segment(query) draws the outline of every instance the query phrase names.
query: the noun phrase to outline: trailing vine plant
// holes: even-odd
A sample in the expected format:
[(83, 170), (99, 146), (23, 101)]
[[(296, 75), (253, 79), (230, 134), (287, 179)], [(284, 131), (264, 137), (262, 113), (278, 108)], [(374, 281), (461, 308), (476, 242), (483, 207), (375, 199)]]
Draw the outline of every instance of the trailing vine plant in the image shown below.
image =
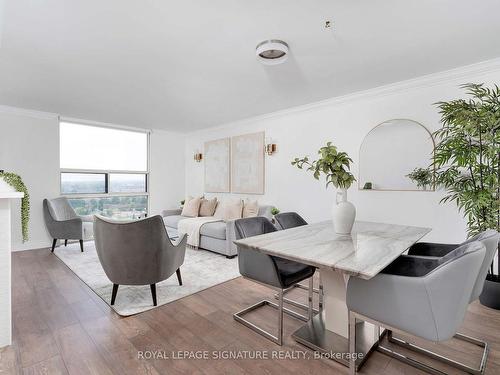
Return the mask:
[(29, 229), (30, 207), (30, 199), (28, 191), (24, 183), (19, 175), (10, 172), (0, 171), (0, 177), (8, 184), (13, 187), (16, 191), (25, 193), (21, 203), (21, 214), (22, 234), (23, 242), (28, 241), (29, 237)]

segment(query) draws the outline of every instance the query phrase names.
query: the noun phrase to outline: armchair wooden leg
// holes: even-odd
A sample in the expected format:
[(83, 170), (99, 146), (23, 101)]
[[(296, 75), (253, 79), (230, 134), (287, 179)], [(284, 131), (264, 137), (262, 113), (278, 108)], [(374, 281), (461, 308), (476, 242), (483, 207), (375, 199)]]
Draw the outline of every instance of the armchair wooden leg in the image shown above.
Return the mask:
[(120, 284), (113, 284), (112, 295), (111, 301), (111, 305), (114, 305), (118, 289), (119, 285)]
[(64, 245), (66, 248), (68, 241), (66, 238), (65, 241)]
[(154, 306), (157, 306), (156, 289), (156, 284), (151, 284), (150, 286), (152, 295), (153, 303)]
[(183, 285), (182, 280), (180, 268), (179, 267), (176, 271), (176, 274), (178, 279), (179, 285), (183, 286), (181, 285)]
[(54, 252), (55, 247), (57, 243), (57, 239), (53, 239), (52, 248), (51, 247), (51, 252)]
[(84, 252), (83, 245), (83, 240), (79, 240), (81, 251), (82, 252)]

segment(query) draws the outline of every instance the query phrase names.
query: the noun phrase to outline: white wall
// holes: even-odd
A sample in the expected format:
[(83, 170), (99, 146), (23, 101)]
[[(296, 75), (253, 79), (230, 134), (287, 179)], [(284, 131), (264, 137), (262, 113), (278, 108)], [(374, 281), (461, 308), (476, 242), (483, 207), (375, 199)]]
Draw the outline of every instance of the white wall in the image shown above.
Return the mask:
[(24, 113), (0, 109), (0, 168), (20, 175), (27, 187), (30, 194), (30, 224), (29, 228), (30, 240), (23, 244), (21, 234), (20, 209), (20, 202), (17, 202), (13, 208), (12, 227), (12, 249), (17, 250), (31, 249), (48, 246), (51, 242), (46, 231), (43, 219), (42, 202), (44, 198), (58, 196), (59, 192), (59, 128), (57, 116), (48, 114), (24, 112)]
[[(58, 116), (54, 114), (32, 111), (0, 106), (0, 169), (17, 173), (22, 177), (29, 191), (31, 200), (30, 233), (30, 240), (22, 244), (20, 216), (20, 204), (13, 208), (14, 215), (12, 219), (13, 228), (12, 237), (12, 247), (13, 251), (47, 247), (51, 244), (51, 240), (45, 228), (42, 209), (42, 202), (44, 198), (58, 197), (60, 193), (59, 176), (59, 127)], [(184, 194), (184, 152), (185, 148), (183, 136), (175, 133), (153, 129), (150, 140), (150, 214), (161, 213), (162, 208), (177, 207)]]
[(185, 191), (185, 169), (184, 158), (185, 142), (184, 135), (176, 133), (158, 130), (153, 130), (150, 137), (150, 184), (149, 188), (150, 194), (150, 215), (161, 214), (162, 210), (170, 208), (177, 208), (184, 197)]
[[(497, 61), (496, 66), (475, 65), (352, 95), (239, 122), (189, 134), (186, 138), (186, 193), (192, 195), (203, 193), (203, 163), (193, 162), (193, 154), (196, 149), (203, 150), (203, 141), (264, 130), (267, 137), (278, 144), (278, 152), (272, 156), (266, 156), (266, 194), (256, 197), (263, 203), (274, 204), (283, 211), (296, 210), (310, 222), (329, 219), (335, 193), (333, 189), (325, 190), (325, 183), (314, 180), (311, 175), (290, 165), (290, 161), (295, 157), (306, 155), (314, 157), (319, 147), (331, 141), (354, 159), (354, 175), (358, 174), (359, 148), (364, 137), (374, 126), (389, 119), (400, 118), (412, 119), (423, 124), (432, 132), (440, 126), (440, 117), (433, 103), (462, 95), (458, 84), (472, 82), (498, 83), (500, 79), (500, 65)], [(349, 199), (357, 206), (357, 219), (432, 227), (433, 231), (425, 238), (429, 240), (454, 242), (463, 240), (465, 236), (465, 223), (453, 204), (443, 205), (438, 204), (443, 192), (406, 192), (360, 191), (354, 186), (349, 191)]]

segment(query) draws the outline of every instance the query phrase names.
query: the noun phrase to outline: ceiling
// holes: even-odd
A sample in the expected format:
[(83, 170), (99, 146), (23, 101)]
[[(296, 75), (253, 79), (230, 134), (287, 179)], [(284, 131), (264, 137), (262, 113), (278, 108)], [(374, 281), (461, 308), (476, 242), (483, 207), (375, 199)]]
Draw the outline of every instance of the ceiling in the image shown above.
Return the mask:
[[(58, 113), (66, 116), (146, 128), (159, 128), (187, 132), (370, 88), (500, 56), (500, 1), (411, 0), (314, 0), (176, 0), (5, 0), (0, 49), (0, 104)], [(264, 66), (255, 60), (255, 46), (264, 39), (282, 39), (290, 45), (291, 57), (281, 66)], [(333, 27), (324, 28), (326, 20), (332, 21)]]

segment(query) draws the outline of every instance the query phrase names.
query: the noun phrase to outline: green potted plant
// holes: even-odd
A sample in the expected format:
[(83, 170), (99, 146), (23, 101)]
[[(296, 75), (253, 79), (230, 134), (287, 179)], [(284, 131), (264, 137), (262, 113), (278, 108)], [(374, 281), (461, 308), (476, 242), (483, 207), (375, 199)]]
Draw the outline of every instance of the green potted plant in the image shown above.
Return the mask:
[[(497, 85), (493, 88), (486, 87), (482, 84), (467, 84), (462, 86), (470, 98), (437, 103), (442, 119), (442, 127), (433, 134), (438, 141), (435, 150), (433, 163), (429, 169), (435, 170), (435, 180), (437, 185), (445, 189), (446, 193), (441, 202), (455, 202), (467, 220), (468, 232), (469, 237), (488, 229), (500, 230), (500, 132), (500, 89)], [(492, 264), (480, 300), (485, 305), (493, 308), (500, 309), (500, 264), (495, 270)]]
[(415, 168), (412, 172), (407, 175), (406, 176), (416, 183), (417, 187), (417, 188), (421, 188), (426, 191), (428, 186), (432, 186), (433, 182), (433, 175), (432, 171), (428, 168)]
[[(318, 151), (320, 157), (316, 160), (310, 161), (308, 156), (301, 158), (296, 158), (290, 163), (300, 169), (307, 167), (306, 171), (312, 171), (315, 179), (319, 180), (320, 175), (324, 173), (326, 180), (326, 189), (330, 184), (339, 190), (336, 196), (336, 203), (333, 207), (333, 220), (336, 233), (343, 234), (350, 234), (355, 218), (356, 210), (353, 204), (347, 200), (347, 189), (352, 185), (355, 180), (354, 176), (350, 171), (350, 164), (353, 160), (344, 152), (338, 151), (336, 146), (332, 145), (332, 142), (327, 142), (326, 146), (321, 147)], [(340, 195), (341, 201), (338, 200)]]
[(5, 183), (11, 187), (16, 191), (25, 193), (21, 201), (21, 213), (22, 235), (23, 242), (28, 241), (29, 237), (29, 230), (30, 208), (30, 199), (28, 191), (24, 183), (19, 175), (9, 172), (5, 172), (4, 170), (0, 170), (0, 177)]
[(272, 215), (272, 222), (274, 225), (275, 221), (275, 215), (279, 214), (280, 212), (280, 211), (277, 207), (273, 206), (270, 211)]

